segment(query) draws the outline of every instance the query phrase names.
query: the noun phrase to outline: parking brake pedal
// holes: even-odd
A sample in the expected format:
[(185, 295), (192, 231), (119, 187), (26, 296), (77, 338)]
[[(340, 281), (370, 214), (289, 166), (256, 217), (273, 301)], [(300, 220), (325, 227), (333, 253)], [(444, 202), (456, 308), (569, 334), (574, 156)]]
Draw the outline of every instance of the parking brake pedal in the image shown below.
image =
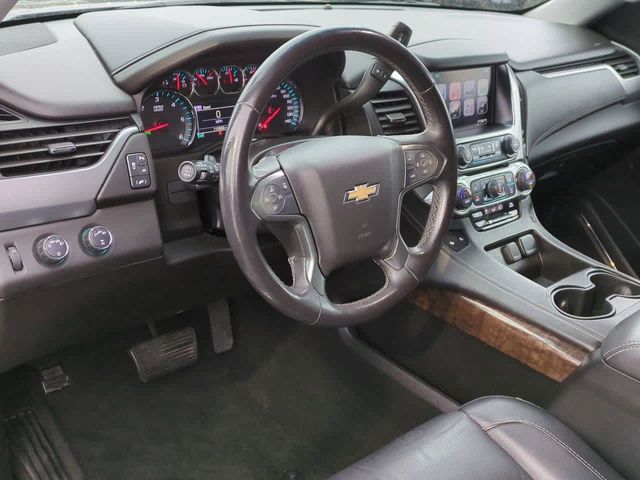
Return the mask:
[(198, 350), (196, 334), (193, 328), (187, 327), (152, 339), (133, 346), (128, 352), (135, 365), (141, 382), (147, 382), (154, 378), (162, 376), (192, 364), (198, 360)]

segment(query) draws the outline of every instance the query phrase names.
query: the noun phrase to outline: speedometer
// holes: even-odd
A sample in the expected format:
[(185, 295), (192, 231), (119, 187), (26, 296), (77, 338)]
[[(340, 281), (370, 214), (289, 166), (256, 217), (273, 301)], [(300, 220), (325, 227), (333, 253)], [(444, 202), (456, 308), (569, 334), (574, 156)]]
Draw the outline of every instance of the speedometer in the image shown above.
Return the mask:
[(188, 147), (193, 141), (196, 129), (195, 113), (193, 107), (187, 98), (181, 94), (170, 90), (158, 90), (145, 97), (141, 103), (140, 114), (145, 128), (144, 133), (148, 135), (151, 148), (156, 151), (170, 151)]
[(283, 81), (272, 95), (267, 105), (261, 115), (257, 127), (259, 133), (272, 135), (276, 134), (289, 133), (297, 130), (302, 122), (303, 114), (303, 103), (299, 91), (293, 82), (286, 80)]

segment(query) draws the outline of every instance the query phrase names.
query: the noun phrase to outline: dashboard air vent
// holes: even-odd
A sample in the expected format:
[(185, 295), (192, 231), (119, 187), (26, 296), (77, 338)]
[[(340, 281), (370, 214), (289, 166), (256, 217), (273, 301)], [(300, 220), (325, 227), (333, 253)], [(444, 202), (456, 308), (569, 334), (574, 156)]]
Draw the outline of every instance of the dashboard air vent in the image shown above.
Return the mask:
[(384, 135), (412, 134), (420, 132), (423, 128), (415, 108), (406, 91), (402, 90), (388, 92), (380, 92), (371, 102), (374, 111), (377, 117)]
[(621, 51), (610, 57), (598, 60), (591, 60), (587, 61), (561, 65), (535, 70), (539, 73), (545, 75), (593, 67), (601, 67), (607, 65), (611, 66), (621, 77), (625, 79), (634, 77), (639, 74), (639, 67), (634, 58), (630, 55)]
[(623, 54), (622, 55), (606, 60), (606, 63), (610, 65), (622, 78), (629, 78), (637, 76), (639, 73), (639, 69), (638, 65), (631, 55)]
[(22, 119), (8, 110), (2, 107), (0, 107), (0, 123), (8, 122), (12, 122), (21, 120)]
[(119, 118), (118, 119), (102, 120), (25, 129), (0, 132), (0, 174), (7, 176), (13, 176), (35, 174), (87, 167), (97, 162), (102, 156), (109, 146), (116, 134), (124, 128), (134, 124), (131, 118)]

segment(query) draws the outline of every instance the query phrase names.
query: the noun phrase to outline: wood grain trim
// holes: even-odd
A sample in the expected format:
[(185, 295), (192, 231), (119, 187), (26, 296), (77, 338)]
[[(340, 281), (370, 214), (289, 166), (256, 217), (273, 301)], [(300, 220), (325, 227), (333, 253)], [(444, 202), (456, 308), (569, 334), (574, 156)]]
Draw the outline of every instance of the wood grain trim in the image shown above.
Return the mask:
[(418, 289), (408, 297), (409, 301), (425, 311), (498, 350), (557, 382), (561, 382), (579, 366), (590, 352), (536, 325), (474, 299), (452, 291), (436, 289)]

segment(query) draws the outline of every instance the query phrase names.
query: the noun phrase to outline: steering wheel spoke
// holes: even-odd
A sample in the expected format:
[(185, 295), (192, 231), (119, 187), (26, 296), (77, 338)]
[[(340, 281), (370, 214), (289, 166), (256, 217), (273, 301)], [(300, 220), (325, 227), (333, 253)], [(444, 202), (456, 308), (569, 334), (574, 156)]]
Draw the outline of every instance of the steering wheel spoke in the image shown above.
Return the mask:
[(400, 145), (403, 151), (404, 156), (405, 180), (405, 190), (412, 189), (426, 183), (431, 183), (437, 180), (443, 170), (446, 160), (436, 145), (430, 141), (431, 135), (425, 132), (413, 135), (397, 135), (384, 137), (394, 141)]
[(265, 157), (252, 168), (251, 176), (252, 192), (251, 204), (253, 212), (262, 221), (267, 223), (278, 222), (297, 222), (300, 218), (300, 211), (290, 184), (284, 172), (275, 157)]

